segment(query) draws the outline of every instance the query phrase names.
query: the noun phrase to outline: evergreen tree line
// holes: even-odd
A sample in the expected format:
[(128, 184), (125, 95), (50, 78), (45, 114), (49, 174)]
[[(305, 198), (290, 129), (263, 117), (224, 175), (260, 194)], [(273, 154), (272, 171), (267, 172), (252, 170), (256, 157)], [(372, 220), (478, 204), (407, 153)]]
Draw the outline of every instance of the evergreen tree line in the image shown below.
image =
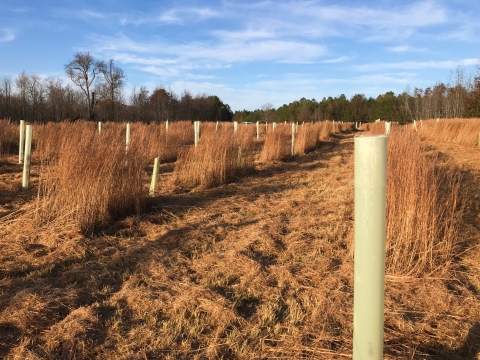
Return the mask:
[(106, 62), (94, 59), (89, 52), (75, 54), (74, 59), (65, 65), (65, 72), (74, 85), (65, 85), (61, 79), (44, 79), (38, 75), (27, 75), (24, 71), (13, 80), (6, 77), (0, 80), (0, 118), (21, 119), (33, 122), (39, 122), (87, 119), (102, 121), (129, 121), (154, 122), (182, 120), (255, 122), (257, 121), (278, 122), (331, 120), (349, 122), (359, 121), (368, 122), (380, 119), (407, 123), (415, 119), (473, 117), (480, 117), (480, 65), (477, 69), (478, 76), (466, 79), (463, 67), (458, 67), (448, 83), (440, 82), (426, 89), (416, 88), (412, 91), (406, 90), (398, 95), (390, 91), (375, 98), (357, 94), (348, 99), (344, 94), (337, 97), (324, 97), (321, 101), (302, 99), (285, 104), (276, 109), (269, 103), (254, 111), (237, 111), (233, 114), (229, 105), (222, 102), (219, 97), (200, 94), (194, 96), (186, 89), (180, 96), (160, 85), (151, 92), (144, 87), (134, 88), (127, 99), (123, 91), (125, 76), (123, 70), (116, 66), (113, 59)]
[(364, 122), (369, 122), (379, 119), (404, 123), (411, 122), (415, 119), (475, 117), (480, 117), (480, 65), (477, 69), (479, 75), (471, 79), (466, 79), (463, 67), (458, 67), (451, 77), (450, 83), (439, 82), (432, 87), (423, 89), (415, 87), (413, 91), (407, 90), (397, 95), (392, 90), (375, 98), (371, 97), (367, 98), (362, 94), (356, 94), (348, 100), (344, 94), (337, 97), (324, 98), (320, 101), (303, 99), (281, 106), (277, 109), (273, 109), (272, 104), (268, 103), (254, 111), (236, 111), (232, 120), (242, 122), (271, 121), (282, 122), (301, 121), (314, 121), (331, 120), (349, 122), (359, 121)]

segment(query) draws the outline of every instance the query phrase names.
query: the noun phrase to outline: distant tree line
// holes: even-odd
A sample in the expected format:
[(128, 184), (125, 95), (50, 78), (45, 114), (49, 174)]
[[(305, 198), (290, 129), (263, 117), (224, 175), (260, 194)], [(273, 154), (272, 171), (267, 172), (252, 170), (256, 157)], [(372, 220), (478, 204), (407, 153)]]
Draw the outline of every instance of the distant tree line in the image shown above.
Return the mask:
[(440, 82), (431, 87), (423, 89), (415, 87), (413, 91), (408, 90), (396, 95), (392, 90), (376, 97), (366, 97), (362, 94), (356, 94), (349, 99), (343, 94), (337, 97), (324, 97), (321, 101), (302, 99), (284, 105), (275, 110), (269, 103), (254, 111), (236, 111), (232, 120), (241, 122), (272, 121), (280, 122), (301, 121), (314, 121), (331, 120), (349, 122), (359, 121), (368, 122), (380, 119), (406, 123), (414, 120), (436, 118), (480, 117), (480, 67), (478, 67), (478, 75), (472, 80), (466, 78), (462, 67), (458, 67), (452, 77), (451, 83)]
[(366, 122), (382, 119), (406, 123), (415, 119), (473, 117), (480, 117), (480, 66), (477, 67), (477, 75), (472, 79), (466, 78), (463, 67), (459, 67), (451, 74), (449, 83), (438, 82), (433, 87), (408, 89), (398, 95), (390, 91), (375, 98), (357, 94), (348, 99), (343, 93), (337, 97), (324, 98), (320, 101), (303, 98), (275, 109), (271, 103), (266, 103), (259, 109), (252, 111), (247, 110), (232, 112), (229, 105), (222, 102), (218, 96), (203, 93), (193, 96), (187, 89), (179, 96), (171, 90), (159, 85), (151, 92), (144, 87), (134, 88), (127, 99), (123, 90), (126, 77), (122, 69), (116, 66), (113, 59), (106, 62), (94, 59), (89, 52), (75, 54), (74, 59), (65, 65), (65, 72), (74, 85), (65, 85), (61, 79), (43, 79), (38, 75), (27, 75), (24, 71), (13, 80), (6, 77), (0, 80), (0, 119), (7, 118), (14, 120), (24, 119), (33, 122), (39, 122), (87, 119), (102, 121), (127, 121), (154, 122), (183, 120), (256, 122), (257, 121), (278, 122), (331, 120), (349, 122), (357, 121)]
[(196, 120), (231, 121), (233, 114), (229, 105), (222, 102), (219, 97), (200, 94), (194, 96), (186, 89), (180, 96), (160, 85), (151, 92), (144, 87), (133, 89), (129, 99), (125, 99), (123, 92), (125, 77), (123, 70), (116, 66), (113, 59), (106, 62), (95, 59), (87, 52), (75, 54), (74, 59), (65, 66), (65, 72), (74, 85), (65, 85), (61, 79), (43, 79), (38, 75), (27, 75), (24, 71), (13, 80), (6, 77), (0, 80), (0, 119), (7, 118), (14, 120), (22, 119), (36, 123), (41, 122), (86, 119), (101, 121), (133, 121), (152, 122), (184, 120)]

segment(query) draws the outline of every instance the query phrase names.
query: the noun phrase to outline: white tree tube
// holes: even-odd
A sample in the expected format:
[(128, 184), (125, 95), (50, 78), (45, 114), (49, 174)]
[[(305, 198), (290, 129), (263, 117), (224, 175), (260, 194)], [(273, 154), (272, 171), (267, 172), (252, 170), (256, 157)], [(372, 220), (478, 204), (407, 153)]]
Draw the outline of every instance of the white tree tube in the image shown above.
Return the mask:
[(25, 149), (24, 158), (24, 162), (22, 182), (22, 189), (26, 191), (29, 187), (30, 168), (31, 160), (31, 151), (32, 135), (33, 131), (32, 129), (32, 125), (27, 125), (26, 128)]
[(387, 135), (380, 136), (359, 136), (354, 138), (354, 182), (355, 186), (354, 221), (354, 320), (353, 339), (353, 360), (383, 360), (384, 293), (385, 266), (386, 216), (387, 147)]
[(25, 120), (20, 120), (20, 127), (19, 132), (20, 130), (19, 139), (19, 164), (23, 163), (24, 157), (25, 137)]
[(126, 149), (128, 152), (128, 148), (130, 143), (130, 123), (127, 123), (126, 126)]
[(296, 126), (294, 122), (292, 122), (291, 131), (291, 156), (294, 156), (295, 136), (295, 132)]
[(151, 182), (149, 194), (150, 196), (154, 196), (155, 192), (156, 184), (157, 184), (159, 171), (160, 159), (158, 156), (154, 161), (154, 165), (153, 170)]

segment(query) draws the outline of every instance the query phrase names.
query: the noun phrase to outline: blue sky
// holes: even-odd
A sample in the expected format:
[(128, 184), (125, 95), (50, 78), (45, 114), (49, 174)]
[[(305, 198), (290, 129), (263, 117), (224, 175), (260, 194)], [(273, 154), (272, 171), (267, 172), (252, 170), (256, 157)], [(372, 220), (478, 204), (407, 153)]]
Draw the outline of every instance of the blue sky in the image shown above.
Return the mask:
[(369, 1), (144, 1), (97, 0), (93, 1), (50, 0), (46, 1), (0, 1), (0, 77), (15, 78), (20, 72), (67, 79), (63, 69), (77, 51), (88, 51), (97, 58), (103, 60), (113, 59), (127, 74), (125, 93), (127, 100), (133, 87), (145, 86), (150, 90), (161, 84), (179, 94), (186, 88), (194, 95), (201, 93), (218, 96), (235, 110), (253, 110), (268, 102), (277, 107), (301, 98), (316, 99), (343, 94), (349, 97), (359, 93), (374, 97), (387, 91), (401, 92), (408, 88), (432, 86), (439, 81), (448, 82), (458, 65), (463, 65), (467, 75), (475, 75), (480, 53), (480, 0)]

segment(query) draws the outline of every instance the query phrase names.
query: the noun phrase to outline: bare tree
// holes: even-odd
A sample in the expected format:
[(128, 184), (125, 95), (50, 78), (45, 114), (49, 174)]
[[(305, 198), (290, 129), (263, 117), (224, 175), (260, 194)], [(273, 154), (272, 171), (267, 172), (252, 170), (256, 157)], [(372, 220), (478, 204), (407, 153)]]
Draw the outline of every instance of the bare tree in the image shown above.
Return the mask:
[(107, 64), (101, 60), (98, 64), (98, 69), (102, 74), (105, 81), (101, 84), (102, 92), (104, 92), (103, 97), (109, 99), (111, 102), (111, 119), (115, 122), (115, 103), (119, 98), (121, 94), (120, 93), (124, 83), (125, 75), (122, 69), (114, 65), (114, 60), (110, 59)]
[(65, 112), (66, 104), (66, 93), (67, 89), (63, 87), (62, 80), (60, 79), (48, 79), (46, 87), (46, 95), (48, 99), (48, 115), (49, 119), (53, 119), (53, 121), (58, 122), (66, 118)]
[(87, 101), (89, 112), (89, 116), (92, 121), (94, 118), (94, 111), (95, 101), (92, 101), (91, 94), (92, 85), (100, 71), (99, 64), (89, 52), (82, 53), (78, 51), (75, 55), (72, 61), (65, 65), (65, 70), (67, 75), (75, 85), (79, 86), (85, 95)]
[(19, 75), (18, 75), (15, 81), (15, 84), (17, 89), (19, 93), (21, 104), (20, 114), (22, 119), (26, 119), (27, 115), (27, 92), (29, 80), (28, 75), (26, 75), (24, 71)]
[(273, 104), (268, 102), (263, 105), (262, 106), (261, 108), (263, 112), (263, 117), (265, 122), (269, 122), (269, 121), (271, 117), (271, 111), (273, 108)]
[(32, 121), (35, 122), (37, 118), (39, 107), (44, 101), (44, 95), (45, 89), (43, 84), (39, 75), (32, 75), (28, 77), (27, 88), (27, 92), (28, 100), (30, 104), (31, 110)]
[(10, 78), (4, 77), (1, 82), (1, 85), (0, 92), (2, 96), (2, 113), (0, 116), (4, 118), (11, 118), (12, 116), (11, 112), (12, 92), (12, 83)]
[(142, 86), (137, 93), (135, 86), (132, 90), (132, 94), (130, 98), (131, 105), (133, 106), (135, 115), (135, 120), (145, 122), (143, 121), (147, 121), (147, 109), (149, 98), (149, 92), (144, 85)]

